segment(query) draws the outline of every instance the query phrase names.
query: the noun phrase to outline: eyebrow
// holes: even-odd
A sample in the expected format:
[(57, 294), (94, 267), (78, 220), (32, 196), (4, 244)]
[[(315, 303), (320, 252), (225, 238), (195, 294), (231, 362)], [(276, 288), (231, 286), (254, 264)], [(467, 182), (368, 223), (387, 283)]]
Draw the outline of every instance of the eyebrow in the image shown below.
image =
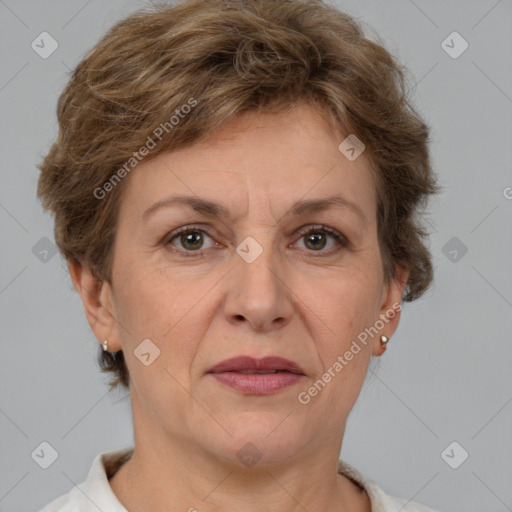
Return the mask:
[[(151, 206), (143, 213), (142, 218), (145, 223), (151, 215), (160, 209), (180, 205), (187, 206), (199, 213), (211, 217), (223, 218), (227, 220), (231, 218), (229, 210), (220, 204), (204, 199), (193, 196), (176, 196), (159, 201)], [(285, 218), (291, 215), (296, 216), (302, 216), (327, 210), (334, 207), (343, 208), (347, 208), (356, 213), (366, 225), (368, 222), (367, 217), (359, 206), (351, 201), (340, 196), (331, 196), (324, 198), (298, 201), (292, 205), (289, 212), (285, 214)]]

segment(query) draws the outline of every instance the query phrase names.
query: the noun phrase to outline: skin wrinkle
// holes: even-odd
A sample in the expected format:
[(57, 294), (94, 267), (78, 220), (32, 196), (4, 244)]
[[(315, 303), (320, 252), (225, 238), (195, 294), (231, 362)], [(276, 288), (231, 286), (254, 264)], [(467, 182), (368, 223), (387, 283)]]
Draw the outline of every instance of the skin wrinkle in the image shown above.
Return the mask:
[[(110, 483), (113, 491), (128, 510), (159, 512), (173, 510), (304, 511), (368, 511), (368, 501), (336, 470), (346, 421), (359, 394), (371, 358), (383, 352), (376, 335), (307, 406), (296, 400), (347, 350), (352, 339), (372, 324), (389, 305), (403, 300), (410, 303), (425, 293), (433, 278), (432, 258), (423, 240), (422, 207), (436, 188), (428, 147), (430, 129), (412, 105), (404, 66), (359, 21), (325, 2), (257, 0), (188, 0), (171, 5), (135, 12), (111, 27), (75, 68), (57, 104), (59, 134), (41, 163), (37, 194), (45, 210), (55, 216), (55, 241), (81, 294), (87, 318), (100, 344), (108, 338), (108, 352), (98, 347), (97, 364), (112, 380), (107, 384), (131, 393), (136, 452)], [(301, 363), (307, 374), (302, 384), (268, 397), (249, 397), (218, 384), (205, 370), (222, 360), (239, 354), (284, 356)], [(173, 209), (143, 227), (140, 214), (155, 202), (178, 192), (225, 204), (240, 220), (223, 222)], [(366, 232), (345, 211), (317, 212), (301, 218), (283, 215), (301, 197), (325, 198), (334, 191), (361, 204), (369, 220)], [(179, 256), (163, 240), (176, 230), (190, 223), (203, 225), (220, 247), (199, 258)], [(328, 256), (314, 257), (296, 232), (314, 224), (338, 229), (352, 244)], [(246, 236), (253, 236), (265, 250), (252, 264), (246, 263), (235, 250)], [(263, 457), (253, 469), (244, 468), (236, 454), (247, 441), (256, 444)], [(367, 149), (352, 163), (337, 148), (349, 134), (357, 136)], [(160, 349), (160, 357), (146, 368), (133, 353), (147, 337)], [(376, 226), (375, 193), (379, 194), (379, 239), (385, 259), (386, 286), (383, 281)], [(390, 338), (398, 325), (398, 314), (381, 332)], [(393, 284), (395, 264), (407, 269)]]
[[(102, 307), (96, 309), (84, 302), (89, 320), (98, 340), (109, 334), (109, 350), (123, 350), (130, 373), (135, 440), (135, 454), (110, 480), (113, 491), (128, 510), (156, 512), (194, 507), (202, 512), (237, 509), (243, 512), (255, 512), (267, 508), (289, 512), (301, 510), (368, 512), (368, 496), (336, 471), (347, 419), (360, 392), (371, 357), (383, 354), (378, 337), (373, 338), (307, 406), (297, 402), (298, 393), (308, 389), (350, 346), (357, 334), (372, 324), (400, 298), (403, 287), (384, 284), (377, 237), (376, 198), (372, 175), (363, 155), (351, 163), (337, 150), (345, 135), (334, 132), (314, 110), (304, 104), (294, 112), (256, 116), (248, 112), (226, 124), (207, 145), (198, 144), (145, 161), (128, 178), (122, 199), (114, 250), (113, 289), (105, 282), (100, 295)], [(303, 382), (267, 397), (245, 395), (219, 383), (205, 372), (218, 362), (241, 354), (257, 356), (278, 355), (298, 362), (306, 372)], [(246, 213), (227, 232), (220, 221), (204, 222), (203, 217), (186, 209), (162, 211), (144, 226), (141, 214), (160, 198), (190, 193), (190, 188), (197, 196), (226, 204), (235, 214)], [(337, 192), (360, 205), (369, 221), (366, 229), (346, 221), (354, 214), (320, 212), (300, 219), (284, 219), (272, 226), (292, 203), (302, 198), (325, 197)], [(224, 245), (220, 250), (206, 249), (204, 257), (180, 257), (160, 243), (171, 231), (188, 224), (210, 225), (213, 240)], [(315, 257), (295, 232), (299, 228), (323, 223), (351, 237), (354, 249), (343, 248), (329, 256)], [(146, 368), (132, 353), (145, 338), (150, 338), (161, 350), (159, 358)], [(233, 249), (250, 235), (265, 249), (256, 260), (248, 265)], [(249, 470), (236, 456), (245, 444), (255, 444), (263, 458)], [(383, 334), (391, 338), (400, 320), (398, 314), (384, 326)], [(75, 268), (74, 281), (87, 285), (90, 275)], [(309, 129), (297, 128), (297, 113)], [(324, 171), (335, 160), (337, 168), (326, 175)], [(117, 328), (115, 317), (129, 332)], [(203, 161), (201, 172), (190, 171)]]

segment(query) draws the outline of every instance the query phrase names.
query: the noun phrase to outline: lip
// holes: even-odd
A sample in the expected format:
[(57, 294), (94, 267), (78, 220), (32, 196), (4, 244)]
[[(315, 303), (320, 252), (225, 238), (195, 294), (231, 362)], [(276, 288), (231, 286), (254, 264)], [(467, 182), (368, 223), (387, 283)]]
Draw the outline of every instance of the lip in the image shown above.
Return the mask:
[[(303, 369), (295, 362), (280, 357), (272, 356), (259, 359), (247, 356), (239, 356), (221, 362), (210, 369), (207, 373), (223, 384), (249, 395), (267, 395), (275, 393), (285, 388), (295, 384), (305, 376)], [(245, 372), (273, 372), (271, 373), (243, 373)]]
[(281, 371), (287, 371), (291, 373), (304, 375), (303, 369), (296, 363), (290, 360), (280, 357), (272, 356), (261, 358), (255, 358), (248, 356), (239, 356), (221, 362), (210, 369), (207, 373), (241, 372), (242, 371), (272, 371), (276, 370)]

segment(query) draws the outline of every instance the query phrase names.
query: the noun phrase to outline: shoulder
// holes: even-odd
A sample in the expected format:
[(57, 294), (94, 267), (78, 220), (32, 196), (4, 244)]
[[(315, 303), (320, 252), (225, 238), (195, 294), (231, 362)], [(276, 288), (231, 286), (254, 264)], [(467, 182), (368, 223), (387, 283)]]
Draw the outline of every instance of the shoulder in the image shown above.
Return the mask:
[(127, 449), (117, 450), (101, 453), (95, 457), (88, 475), (85, 481), (78, 485), (73, 487), (70, 491), (58, 497), (37, 512), (96, 512), (99, 510), (107, 510), (110, 512), (126, 512), (126, 510), (120, 503), (110, 487), (108, 479), (111, 474), (116, 471), (119, 466), (130, 457), (133, 451), (132, 447)]
[(65, 506), (68, 501), (68, 495), (64, 494), (51, 502), (38, 511), (39, 512), (64, 512), (65, 510)]
[(366, 480), (366, 484), (371, 490), (373, 497), (371, 497), (372, 502), (375, 501), (379, 504), (381, 508), (375, 508), (376, 512), (438, 512), (418, 502), (388, 495), (376, 482), (370, 480)]
[(414, 501), (392, 496), (386, 493), (377, 482), (364, 477), (357, 469), (345, 462), (340, 460), (338, 466), (338, 472), (346, 476), (366, 491), (370, 499), (372, 507), (372, 511), (377, 512), (439, 512)]
[(38, 512), (89, 512), (91, 506), (86, 503), (87, 497), (83, 490), (85, 486), (85, 482), (58, 497), (39, 510)]

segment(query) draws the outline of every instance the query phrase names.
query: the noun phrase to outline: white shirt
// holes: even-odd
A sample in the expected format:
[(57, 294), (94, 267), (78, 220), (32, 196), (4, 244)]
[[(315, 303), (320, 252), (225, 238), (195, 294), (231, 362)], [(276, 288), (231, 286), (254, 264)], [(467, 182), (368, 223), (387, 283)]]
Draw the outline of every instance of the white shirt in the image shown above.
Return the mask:
[[(94, 459), (92, 466), (86, 479), (83, 483), (57, 498), (38, 512), (128, 512), (126, 508), (120, 503), (110, 486), (107, 474), (112, 475), (119, 466), (128, 460), (134, 448), (126, 448), (122, 450), (115, 450), (98, 454)], [(339, 461), (339, 472), (352, 480), (366, 491), (370, 499), (372, 512), (436, 512), (433, 510), (416, 502), (390, 496), (384, 492), (376, 482), (365, 478), (353, 467), (342, 461)]]

